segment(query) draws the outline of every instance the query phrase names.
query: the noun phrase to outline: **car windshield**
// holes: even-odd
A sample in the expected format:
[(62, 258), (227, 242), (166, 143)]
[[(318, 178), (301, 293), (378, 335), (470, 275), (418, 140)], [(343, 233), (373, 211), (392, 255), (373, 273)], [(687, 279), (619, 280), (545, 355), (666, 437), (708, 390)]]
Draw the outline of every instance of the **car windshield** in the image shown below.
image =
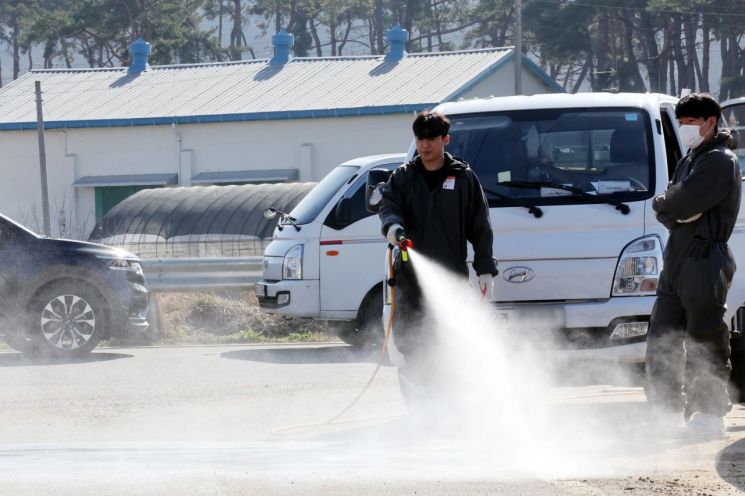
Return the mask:
[[(638, 109), (541, 109), (451, 116), (451, 140), (447, 148), (450, 153), (468, 162), (477, 174), (484, 188), (498, 187), (498, 191), (511, 197), (525, 199), (537, 204), (592, 201), (590, 197), (566, 189), (552, 188), (551, 183), (568, 186), (593, 195), (611, 195), (623, 201), (647, 198), (654, 189), (654, 166), (648, 113)], [(489, 198), (492, 205), (507, 204), (497, 198)], [(526, 182), (536, 187), (525, 187)]]
[(738, 158), (744, 176), (745, 174), (745, 102), (726, 107), (723, 111), (726, 121), (730, 128), (737, 132), (739, 140), (738, 146), (735, 152)]
[(359, 166), (340, 166), (335, 168), (324, 177), (296, 206), (290, 213), (297, 224), (307, 224), (315, 220), (318, 215), (329, 202), (342, 185), (350, 181), (352, 177), (356, 176), (360, 168)]

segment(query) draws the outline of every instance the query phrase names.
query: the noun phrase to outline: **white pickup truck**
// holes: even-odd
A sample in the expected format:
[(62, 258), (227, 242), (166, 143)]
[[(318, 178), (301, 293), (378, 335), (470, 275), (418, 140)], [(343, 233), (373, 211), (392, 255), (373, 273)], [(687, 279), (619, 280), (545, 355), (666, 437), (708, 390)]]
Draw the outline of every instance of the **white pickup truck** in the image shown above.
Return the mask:
[[(549, 323), (566, 354), (595, 358), (643, 362), (647, 328), (668, 231), (655, 219), (650, 200), (665, 190), (678, 160), (685, 153), (678, 138), (674, 109), (677, 99), (666, 95), (589, 93), (505, 97), (445, 103), (436, 108), (451, 117), (451, 141), (447, 150), (471, 164), (487, 193), (494, 232), (494, 252), (500, 269), (493, 298), (503, 320), (518, 319), (529, 314)], [(266, 251), (264, 280), (256, 286), (263, 309), (288, 315), (370, 322), (369, 315), (379, 315), (380, 270), (386, 247), (377, 217), (368, 217), (351, 224), (335, 223), (332, 213), (344, 219), (344, 199), (363, 190), (366, 172), (401, 161), (403, 157), (391, 156), (378, 162), (368, 160), (352, 172), (341, 165), (318, 185), (338, 191), (321, 195), (329, 203), (317, 208), (317, 217), (307, 216), (305, 200), (291, 213), (300, 232), (285, 219)], [(726, 318), (734, 331), (742, 331), (745, 305), (745, 208), (743, 205), (729, 245), (740, 263), (729, 294)], [(362, 344), (368, 336), (350, 331), (363, 328), (350, 324), (342, 338)], [(316, 228), (306, 229), (306, 225), (324, 223), (320, 237)], [(356, 243), (364, 243), (367, 251), (356, 253)], [(345, 230), (354, 230), (354, 238), (346, 242)], [(407, 159), (415, 152), (412, 144)]]

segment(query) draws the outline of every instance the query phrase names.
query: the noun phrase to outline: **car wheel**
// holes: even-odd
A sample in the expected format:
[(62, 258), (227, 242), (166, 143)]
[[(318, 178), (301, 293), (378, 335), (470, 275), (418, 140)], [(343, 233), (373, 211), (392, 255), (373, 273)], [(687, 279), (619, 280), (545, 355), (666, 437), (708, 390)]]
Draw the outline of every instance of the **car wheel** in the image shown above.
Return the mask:
[(31, 304), (29, 313), (30, 329), (29, 336), (38, 349), (59, 356), (81, 355), (90, 352), (99, 342), (108, 324), (108, 316), (103, 299), (92, 287), (82, 282), (70, 282), (53, 283), (41, 291)]
[(359, 312), (358, 318), (354, 321), (338, 329), (338, 335), (345, 342), (355, 347), (360, 348), (370, 347), (383, 344), (384, 331), (382, 323), (383, 301), (382, 287), (377, 286), (368, 293), (364, 299)]

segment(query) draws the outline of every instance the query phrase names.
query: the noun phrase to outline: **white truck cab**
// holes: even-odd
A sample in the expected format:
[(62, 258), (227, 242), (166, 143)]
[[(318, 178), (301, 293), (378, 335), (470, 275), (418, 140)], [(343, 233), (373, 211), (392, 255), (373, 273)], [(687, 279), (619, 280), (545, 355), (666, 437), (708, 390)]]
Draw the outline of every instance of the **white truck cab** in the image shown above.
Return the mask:
[[(495, 329), (501, 324), (537, 331), (544, 341), (560, 348), (561, 357), (643, 362), (647, 329), (668, 234), (656, 218), (650, 204), (654, 196), (663, 193), (678, 161), (685, 152), (678, 138), (674, 107), (678, 99), (666, 95), (589, 93), (572, 95), (563, 94), (505, 97), (446, 103), (434, 108), (451, 118), (449, 152), (469, 163), (480, 179), (490, 205), (490, 214), (494, 237), (494, 255), (498, 259), (500, 273), (496, 278), (493, 300), (497, 310)], [(745, 270), (737, 272), (729, 293), (726, 319), (734, 328), (741, 330), (745, 299)], [(745, 208), (743, 204), (730, 245), (742, 268), (745, 264)], [(402, 360), (395, 347), (395, 332), (390, 354), (394, 364)], [(383, 322), (387, 322), (390, 303), (387, 293)], [(413, 158), (416, 149), (412, 143), (407, 159)]]
[[(504, 97), (445, 103), (435, 108), (451, 118), (451, 140), (447, 150), (471, 164), (487, 193), (499, 269), (493, 299), (501, 323), (541, 322), (533, 331), (561, 347), (562, 356), (640, 362), (644, 361), (645, 339), (668, 233), (656, 219), (650, 204), (654, 196), (664, 192), (677, 162), (685, 153), (678, 138), (674, 107), (678, 99), (666, 95), (590, 93)], [(381, 271), (386, 249), (378, 216), (364, 211), (367, 175), (381, 177), (381, 169), (389, 171), (415, 154), (413, 142), (408, 154), (367, 157), (346, 162), (329, 173), (280, 224), (265, 252), (263, 280), (255, 286), (262, 310), (291, 316), (324, 319), (338, 323), (340, 337), (355, 345), (378, 340), (382, 330), (381, 307), (386, 315), (390, 308), (383, 303), (385, 277)], [(736, 336), (745, 318), (745, 201), (729, 244), (740, 265), (729, 292), (726, 318)]]
[(386, 242), (380, 231), (379, 217), (365, 209), (365, 191), (367, 172), (373, 169), (393, 170), (403, 162), (405, 153), (356, 158), (337, 166), (318, 183), (278, 225), (264, 255), (262, 280), (255, 285), (257, 298), (263, 311), (295, 317), (322, 319), (334, 324), (340, 337), (351, 344), (362, 345), (382, 335), (382, 327), (379, 322), (382, 306), (383, 284), (378, 262), (385, 252)]

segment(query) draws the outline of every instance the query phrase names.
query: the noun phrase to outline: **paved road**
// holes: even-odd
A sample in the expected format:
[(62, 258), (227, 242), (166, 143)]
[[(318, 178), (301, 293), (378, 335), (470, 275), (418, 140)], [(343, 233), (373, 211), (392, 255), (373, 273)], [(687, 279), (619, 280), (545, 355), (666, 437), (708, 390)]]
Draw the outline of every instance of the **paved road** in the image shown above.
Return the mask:
[(737, 406), (729, 416), (726, 439), (706, 442), (659, 435), (638, 427), (646, 415), (643, 394), (638, 388), (565, 384), (550, 391), (548, 405), (504, 426), (500, 410), (475, 417), (456, 416), (439, 423), (429, 410), (410, 416), (399, 394), (396, 369), (385, 365), (361, 402), (332, 425), (322, 424), (344, 408), (366, 382), (377, 361), (376, 352), (358, 352), (342, 345), (246, 346), (100, 349), (79, 362), (30, 361), (16, 352), (0, 352), (0, 495), (148, 495), (152, 494), (301, 495), (446, 495), (523, 494), (527, 495), (736, 494), (745, 488), (745, 409)]

